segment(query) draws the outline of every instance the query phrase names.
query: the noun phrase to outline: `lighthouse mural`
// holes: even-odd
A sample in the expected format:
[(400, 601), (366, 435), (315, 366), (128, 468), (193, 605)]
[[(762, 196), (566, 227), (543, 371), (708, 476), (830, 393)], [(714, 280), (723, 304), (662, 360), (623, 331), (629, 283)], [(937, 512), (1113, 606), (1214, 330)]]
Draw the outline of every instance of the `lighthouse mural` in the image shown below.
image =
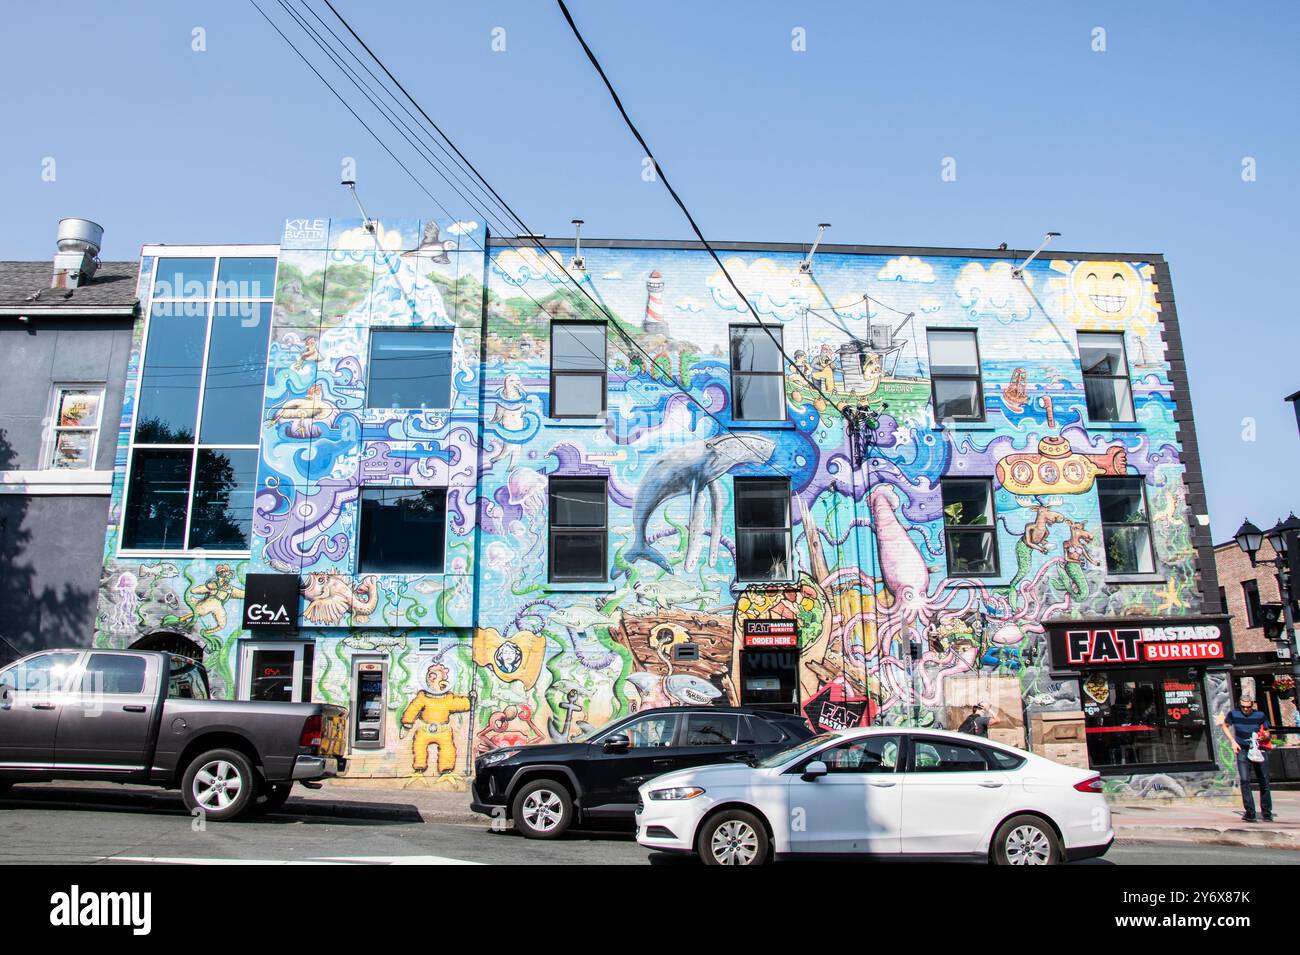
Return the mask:
[(669, 327), (664, 317), (663, 294), (664, 283), (661, 271), (655, 270), (650, 273), (646, 282), (647, 292), (647, 299), (643, 324), (643, 329), (647, 334), (669, 336)]

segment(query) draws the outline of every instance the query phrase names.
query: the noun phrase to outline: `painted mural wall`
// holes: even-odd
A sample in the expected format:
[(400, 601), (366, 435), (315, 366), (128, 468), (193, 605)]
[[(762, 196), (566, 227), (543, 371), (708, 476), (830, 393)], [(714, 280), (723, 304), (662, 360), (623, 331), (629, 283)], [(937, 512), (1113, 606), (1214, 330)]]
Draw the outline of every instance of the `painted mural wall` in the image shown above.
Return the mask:
[[(955, 726), (973, 701), (992, 701), (996, 727), (1024, 741), (1025, 712), (1081, 709), (1079, 681), (1051, 679), (1043, 620), (1200, 613), (1181, 462), (1152, 265), (1142, 262), (1041, 260), (1016, 279), (1005, 259), (819, 252), (811, 274), (800, 273), (796, 253), (724, 252), (727, 268), (803, 374), (785, 374), (786, 423), (759, 427), (732, 419), (728, 327), (755, 324), (745, 304), (703, 250), (584, 247), (585, 270), (567, 268), (571, 252), (492, 246), (475, 223), (381, 223), (371, 235), (356, 221), (291, 222), (282, 245), (273, 318), (251, 554), (246, 557), (127, 560), (117, 554), (115, 526), (108, 531), (98, 639), (120, 646), (158, 627), (189, 633), (202, 643), (216, 680), (228, 694), (237, 678), (242, 577), (252, 570), (302, 575), (301, 640), (314, 644), (313, 695), (348, 705), (353, 658), (385, 660), (389, 675), (384, 749), (354, 759), (352, 774), (420, 777), (434, 787), (464, 787), (472, 757), (496, 745), (566, 740), (644, 706), (739, 701), (740, 636), (746, 619), (797, 621), (800, 699), (814, 724)], [(439, 486), (448, 488), (448, 551), (444, 575), (357, 575), (358, 492), (362, 486)], [(447, 412), (365, 407), (369, 330), (442, 326), (455, 331), (453, 403)], [(605, 476), (609, 490), (609, 582), (561, 585), (547, 583), (547, 480), (555, 474)], [(788, 584), (744, 586), (735, 580), (734, 478), (778, 475), (791, 479), (794, 546)], [(604, 308), (615, 317), (608, 334), (608, 411), (598, 421), (550, 417), (550, 325), (553, 320), (604, 320)], [(1143, 477), (1154, 531), (1155, 572), (1134, 583), (1107, 582), (1095, 478), (1123, 474)], [(997, 577), (948, 577), (940, 479), (952, 476), (995, 477)], [(964, 425), (933, 420), (926, 328), (978, 329), (986, 420)], [(1076, 336), (1080, 330), (1125, 331), (1137, 420), (1127, 424), (1088, 424)], [(1192, 796), (1232, 787), (1227, 772), (1107, 778), (1117, 795)], [(855, 468), (842, 407), (870, 406), (873, 420), (861, 467)], [(113, 508), (118, 515), (132, 410), (127, 400)], [(1211, 675), (1206, 688), (1214, 714), (1228, 705), (1227, 681)], [(1034, 478), (1045, 461), (1059, 469), (1049, 486)], [(674, 646), (695, 643), (699, 659), (679, 661)]]

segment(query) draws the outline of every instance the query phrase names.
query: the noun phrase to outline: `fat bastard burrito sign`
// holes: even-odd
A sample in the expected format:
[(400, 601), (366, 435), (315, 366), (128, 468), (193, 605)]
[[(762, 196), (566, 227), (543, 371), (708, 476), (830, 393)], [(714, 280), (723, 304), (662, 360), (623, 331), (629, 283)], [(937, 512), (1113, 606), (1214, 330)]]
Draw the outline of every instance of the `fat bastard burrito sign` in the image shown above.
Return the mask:
[(1232, 662), (1232, 647), (1229, 623), (1227, 617), (1181, 617), (1177, 618), (1141, 618), (1050, 622), (1046, 626), (1050, 642), (1052, 666), (1057, 670), (1097, 667), (1196, 665)]

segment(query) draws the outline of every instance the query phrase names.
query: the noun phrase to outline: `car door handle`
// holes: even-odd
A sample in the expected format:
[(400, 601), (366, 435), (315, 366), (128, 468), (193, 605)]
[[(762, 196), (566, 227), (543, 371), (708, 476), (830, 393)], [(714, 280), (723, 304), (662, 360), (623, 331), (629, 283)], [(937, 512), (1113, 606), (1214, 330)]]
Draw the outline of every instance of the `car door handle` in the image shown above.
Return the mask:
[(671, 766), (674, 761), (668, 758), (652, 759), (652, 765), (657, 766)]
[(51, 710), (55, 709), (55, 704), (47, 702), (42, 703), (33, 703), (32, 708), (36, 710)]
[(874, 787), (883, 788), (891, 788), (898, 784), (894, 781), (871, 781), (870, 785)]
[(985, 788), (999, 788), (1003, 786), (1004, 782), (992, 781), (983, 781), (978, 784)]
[(146, 711), (146, 706), (142, 705), (127, 704), (122, 706), (123, 711), (137, 713), (142, 713)]

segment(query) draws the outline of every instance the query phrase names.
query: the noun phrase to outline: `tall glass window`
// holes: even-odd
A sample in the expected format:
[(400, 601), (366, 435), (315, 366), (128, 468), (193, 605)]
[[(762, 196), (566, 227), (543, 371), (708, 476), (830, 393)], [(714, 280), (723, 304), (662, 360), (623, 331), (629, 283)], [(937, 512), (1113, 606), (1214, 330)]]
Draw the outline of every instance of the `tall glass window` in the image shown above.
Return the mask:
[(1080, 358), (1089, 420), (1099, 422), (1131, 422), (1135, 420), (1131, 383), (1122, 333), (1079, 333), (1078, 337)]
[(1154, 561), (1152, 537), (1143, 479), (1139, 476), (1127, 477), (1098, 477), (1097, 485), (1103, 530), (1103, 542), (1108, 573), (1113, 576), (1154, 573)]
[(983, 421), (984, 407), (977, 336), (976, 331), (929, 329), (927, 333), (929, 358), (933, 392), (934, 417), (936, 421), (953, 420)]
[(734, 482), (736, 514), (736, 559), (738, 579), (742, 581), (781, 581), (793, 579), (793, 570), (791, 560), (791, 492), (789, 479), (736, 478)]
[(361, 492), (361, 522), (358, 573), (439, 574), (445, 571), (446, 506), (447, 490), (442, 488), (386, 487), (382, 488), (363, 488)]
[(783, 341), (782, 330), (778, 327), (733, 326), (730, 331), (730, 347), (733, 413), (733, 419), (752, 421), (782, 421), (786, 419), (783, 361), (779, 344)]
[(173, 257), (158, 259), (151, 289), (122, 522), (122, 547), (127, 550), (189, 550), (244, 551), (249, 548), (276, 261), (275, 257)]

